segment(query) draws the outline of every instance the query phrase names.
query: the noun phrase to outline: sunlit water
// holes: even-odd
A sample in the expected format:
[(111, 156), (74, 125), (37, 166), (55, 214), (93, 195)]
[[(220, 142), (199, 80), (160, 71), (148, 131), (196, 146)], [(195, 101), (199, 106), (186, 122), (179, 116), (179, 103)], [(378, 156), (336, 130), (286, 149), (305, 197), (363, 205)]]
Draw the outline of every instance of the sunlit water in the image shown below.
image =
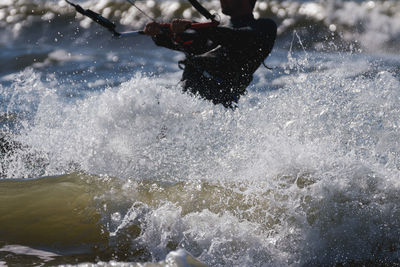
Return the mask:
[[(96, 25), (90, 25), (62, 2), (19, 1), (0, 5), (0, 21), (4, 26), (0, 44), (0, 78), (1, 124), (0, 199), (0, 265), (54, 265), (91, 263), (127, 266), (137, 263), (180, 266), (298, 266), (348, 264), (390, 265), (399, 263), (400, 231), (400, 144), (400, 57), (392, 51), (399, 47), (400, 25), (397, 1), (306, 1), (258, 2), (256, 14), (272, 16), (280, 25), (276, 47), (266, 62), (272, 71), (261, 67), (256, 73), (247, 94), (240, 99), (239, 108), (233, 111), (181, 92), (178, 83), (181, 73), (176, 63), (182, 55), (155, 46), (146, 36), (116, 41)], [(126, 29), (134, 22), (136, 28), (144, 23), (124, 1), (87, 2), (79, 2), (114, 19)], [(148, 13), (161, 9), (165, 20), (174, 15), (192, 16), (190, 7), (176, 2), (162, 3), (148, 1), (144, 8)], [(209, 2), (206, 7), (217, 10), (217, 2)], [(128, 10), (126, 13), (116, 14), (115, 10)]]

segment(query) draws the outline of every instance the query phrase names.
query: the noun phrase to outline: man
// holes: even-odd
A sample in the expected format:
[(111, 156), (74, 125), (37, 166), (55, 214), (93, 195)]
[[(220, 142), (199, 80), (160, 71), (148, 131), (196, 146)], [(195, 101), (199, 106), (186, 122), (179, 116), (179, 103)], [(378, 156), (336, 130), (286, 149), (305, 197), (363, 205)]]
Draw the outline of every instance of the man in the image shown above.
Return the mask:
[(179, 38), (179, 42), (173, 40), (170, 35), (163, 31), (161, 25), (155, 22), (148, 23), (143, 32), (152, 37), (157, 45), (184, 52), (186, 56), (185, 60), (180, 62), (180, 66), (185, 66), (181, 82), (183, 90), (210, 100), (215, 104), (221, 104), (226, 107), (235, 108), (240, 96), (244, 94), (253, 77), (253, 74), (262, 63), (272, 50), (276, 36), (277, 25), (270, 19), (260, 19), (256, 20), (252, 14), (256, 0), (220, 0), (222, 12), (230, 17), (230, 24), (225, 27), (220, 26), (216, 27), (192, 30), (188, 30), (193, 22), (188, 20), (176, 19), (172, 21), (170, 30), (175, 37)]

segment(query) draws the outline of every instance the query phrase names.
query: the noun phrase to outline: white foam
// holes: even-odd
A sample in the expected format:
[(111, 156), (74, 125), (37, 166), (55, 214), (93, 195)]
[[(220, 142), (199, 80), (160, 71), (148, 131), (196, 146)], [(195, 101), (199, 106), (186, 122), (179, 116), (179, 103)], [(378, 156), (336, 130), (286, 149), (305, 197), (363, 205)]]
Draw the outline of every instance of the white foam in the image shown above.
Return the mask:
[(80, 62), (85, 61), (91, 59), (89, 58), (91, 57), (80, 54), (73, 54), (63, 49), (58, 49), (49, 53), (47, 58), (42, 62), (38, 62), (31, 65), (35, 68), (40, 68), (44, 67), (49, 66), (55, 62), (59, 62), (63, 64), (70, 61), (78, 61), (76, 62), (82, 61)]
[(7, 245), (0, 248), (0, 251), (7, 252), (9, 252), (20, 255), (28, 255), (35, 256), (39, 258), (45, 262), (53, 260), (56, 257), (61, 255), (59, 255), (48, 251), (40, 250), (36, 249), (25, 246), (17, 245)]
[(197, 260), (189, 253), (183, 249), (178, 249), (180, 250), (170, 252), (167, 256), (165, 262), (167, 266), (188, 267), (197, 267), (195, 266), (201, 267), (205, 267), (207, 266), (203, 263)]

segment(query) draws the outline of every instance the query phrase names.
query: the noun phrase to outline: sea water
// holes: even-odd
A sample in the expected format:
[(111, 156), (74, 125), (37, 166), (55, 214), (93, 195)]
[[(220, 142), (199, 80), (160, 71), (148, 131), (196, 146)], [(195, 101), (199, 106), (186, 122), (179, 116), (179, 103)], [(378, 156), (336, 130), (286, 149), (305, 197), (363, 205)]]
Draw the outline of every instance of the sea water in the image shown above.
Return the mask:
[[(176, 66), (182, 55), (154, 45), (151, 39), (141, 36), (114, 40), (106, 30), (77, 14), (65, 1), (3, 0), (0, 4), (0, 124), (1, 128), (0, 185), (0, 265), (17, 266), (65, 265), (100, 266), (279, 266), (384, 265), (400, 264), (400, 55), (400, 4), (396, 1), (257, 1), (255, 17), (272, 17), (279, 25), (277, 42), (266, 63), (272, 70), (260, 66), (252, 83), (234, 111), (182, 92), (178, 84), (182, 71)], [(148, 19), (125, 1), (75, 1), (115, 21), (120, 31), (141, 29)], [(161, 21), (181, 17), (204, 21), (186, 1), (136, 1), (138, 7)], [(208, 10), (221, 14), (218, 1), (201, 1)], [(220, 15), (222, 23), (228, 19)]]

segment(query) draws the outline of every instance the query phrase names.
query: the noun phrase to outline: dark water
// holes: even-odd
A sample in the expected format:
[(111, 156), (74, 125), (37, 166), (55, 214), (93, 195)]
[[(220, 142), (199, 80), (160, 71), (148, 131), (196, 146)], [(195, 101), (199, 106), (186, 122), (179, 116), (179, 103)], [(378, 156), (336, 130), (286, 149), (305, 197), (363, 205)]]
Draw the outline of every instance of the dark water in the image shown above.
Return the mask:
[[(31, 266), (93, 263), (99, 265), (133, 266), (137, 263), (183, 266), (268, 266), (399, 265), (400, 215), (399, 198), (400, 138), (400, 58), (397, 53), (400, 39), (399, 1), (258, 1), (255, 15), (273, 17), (279, 24), (279, 36), (273, 52), (266, 62), (274, 71), (260, 68), (255, 74), (247, 95), (241, 98), (238, 109), (233, 111), (181, 93), (178, 83), (181, 73), (176, 63), (183, 56), (156, 46), (144, 36), (118, 40), (111, 38), (109, 33), (78, 15), (62, 1), (0, 1), (0, 124), (1, 128), (0, 149), (0, 265)], [(121, 31), (141, 28), (147, 20), (126, 2), (122, 1), (76, 1), (86, 8), (90, 8), (115, 21)], [(149, 14), (167, 22), (172, 17), (200, 18), (185, 1), (137, 1), (138, 5)], [(217, 1), (204, 2), (205, 7), (219, 13)]]

